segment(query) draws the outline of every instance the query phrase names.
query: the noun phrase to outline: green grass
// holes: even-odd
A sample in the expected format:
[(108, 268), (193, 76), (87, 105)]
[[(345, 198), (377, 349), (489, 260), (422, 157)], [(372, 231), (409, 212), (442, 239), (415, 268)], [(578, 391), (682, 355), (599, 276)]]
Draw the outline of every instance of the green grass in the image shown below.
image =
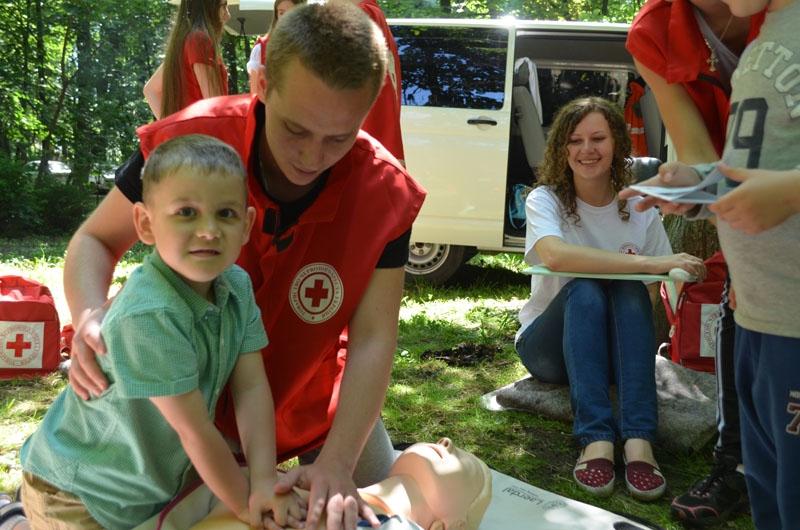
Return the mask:
[[(480, 396), (528, 375), (513, 350), (513, 338), (518, 325), (517, 313), (528, 296), (529, 280), (518, 272), (524, 267), (518, 255), (500, 255), (491, 257), (475, 256), (454, 286), (434, 288), (421, 283), (407, 284), (402, 304), (397, 355), (383, 414), (384, 420), (395, 443), (437, 440), (446, 435), (499, 471), (536, 486), (599, 507), (644, 518), (671, 530), (682, 528), (669, 517), (669, 501), (710, 470), (712, 444), (691, 455), (657, 450), (657, 457), (670, 487), (663, 498), (647, 505), (632, 500), (624, 488), (624, 481), (618, 481), (617, 491), (609, 499), (597, 499), (578, 489), (571, 476), (579, 448), (571, 434), (571, 425), (516, 411), (492, 412), (481, 407)], [(19, 446), (37, 425), (46, 409), (66, 383), (59, 373), (47, 377), (28, 380), (0, 381), (0, 491), (13, 492), (20, 483)], [(42, 281), (53, 290), (63, 322), (71, 320), (63, 298), (61, 272), (66, 245), (64, 240), (0, 241), (0, 274), (20, 274)], [(126, 255), (115, 275), (118, 285), (148, 251), (139, 245)], [(740, 516), (719, 528), (753, 529), (748, 517)], [(473, 366), (458, 366), (453, 361), (484, 359)]]

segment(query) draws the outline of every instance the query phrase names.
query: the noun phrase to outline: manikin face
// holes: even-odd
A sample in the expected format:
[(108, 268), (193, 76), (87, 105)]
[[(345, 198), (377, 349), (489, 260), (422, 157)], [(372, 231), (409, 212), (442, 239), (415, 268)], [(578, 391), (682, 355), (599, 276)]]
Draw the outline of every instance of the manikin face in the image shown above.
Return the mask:
[(442, 521), (444, 530), (477, 528), (480, 520), (468, 520), (468, 514), (472, 513), (474, 519), (482, 516), (491, 499), (491, 476), (487, 466), (475, 456), (456, 447), (449, 438), (443, 438), (436, 443), (418, 443), (409, 447), (399, 456), (390, 470), (389, 477), (404, 475), (412, 478), (418, 485), (434, 518), (438, 521)]
[(265, 134), (272, 160), (289, 184), (301, 188), (311, 185), (321, 173), (343, 157), (349, 151), (372, 104), (374, 97), (368, 84), (357, 90), (336, 90), (329, 87), (296, 59), (287, 66), (282, 87), (276, 87), (266, 95), (266, 82), (263, 77), (263, 67), (259, 83), (259, 96), (266, 106)]
[(186, 283), (202, 296), (207, 297), (211, 283), (218, 275), (236, 261), (243, 245), (247, 242), (255, 213), (246, 203), (245, 181), (239, 176), (217, 172), (205, 174), (189, 168), (182, 168), (162, 178), (148, 196), (146, 204), (136, 203), (134, 213), (137, 230), (142, 241), (148, 244), (155, 244), (160, 256)]
[(610, 177), (610, 168), (613, 160), (614, 148), (614, 141), (607, 120), (601, 112), (593, 111), (588, 114), (578, 123), (568, 141), (567, 147), (568, 153), (568, 163), (573, 172), (576, 188), (580, 187), (581, 183), (600, 180), (609, 181)]

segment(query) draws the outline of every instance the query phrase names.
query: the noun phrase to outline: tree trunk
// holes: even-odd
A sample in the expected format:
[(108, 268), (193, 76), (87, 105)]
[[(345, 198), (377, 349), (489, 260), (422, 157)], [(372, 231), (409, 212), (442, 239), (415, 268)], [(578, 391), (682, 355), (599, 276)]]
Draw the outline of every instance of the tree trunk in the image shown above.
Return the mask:
[[(49, 157), (50, 153), (53, 148), (53, 141), (55, 130), (64, 107), (67, 93), (70, 84), (73, 78), (69, 77), (67, 73), (67, 58), (68, 44), (71, 37), (71, 28), (74, 21), (74, 15), (71, 15), (68, 19), (62, 43), (61, 64), (60, 81), (61, 79), (61, 87), (57, 101), (49, 120), (48, 130), (47, 134), (42, 141), (42, 164), (40, 164), (40, 169), (37, 183), (41, 181), (43, 174), (43, 170)], [(43, 114), (41, 119), (42, 123), (48, 123)], [(74, 75), (79, 75), (76, 71)]]
[(664, 224), (673, 249), (677, 253), (684, 252), (701, 258), (705, 260), (720, 249), (716, 229), (713, 224), (708, 221), (688, 221), (682, 216), (669, 215), (664, 218)]
[(44, 88), (46, 85), (46, 72), (45, 68), (46, 58), (44, 44), (44, 24), (42, 10), (42, 4), (41, 0), (35, 0), (34, 4), (35, 14), (36, 36), (36, 64), (39, 84), (37, 90), (37, 98), (41, 107), (46, 105)]

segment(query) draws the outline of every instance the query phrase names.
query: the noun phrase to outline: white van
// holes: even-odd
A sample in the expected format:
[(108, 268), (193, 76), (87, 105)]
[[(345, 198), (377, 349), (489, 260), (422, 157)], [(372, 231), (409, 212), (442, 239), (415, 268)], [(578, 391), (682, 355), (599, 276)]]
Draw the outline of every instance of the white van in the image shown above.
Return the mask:
[[(423, 277), (434, 283), (447, 282), (474, 253), (520, 252), (524, 250), (525, 225), (514, 223), (508, 214), (515, 184), (532, 184), (555, 111), (565, 102), (583, 95), (605, 96), (624, 108), (629, 99), (631, 82), (639, 77), (625, 46), (628, 24), (615, 24), (527, 21), (438, 19), (389, 19), (389, 24), (398, 46), (402, 72), (402, 130), (408, 172), (429, 192), (412, 232), (407, 277)], [(649, 157), (666, 158), (665, 133), (652, 95), (647, 91), (637, 104), (643, 115)]]

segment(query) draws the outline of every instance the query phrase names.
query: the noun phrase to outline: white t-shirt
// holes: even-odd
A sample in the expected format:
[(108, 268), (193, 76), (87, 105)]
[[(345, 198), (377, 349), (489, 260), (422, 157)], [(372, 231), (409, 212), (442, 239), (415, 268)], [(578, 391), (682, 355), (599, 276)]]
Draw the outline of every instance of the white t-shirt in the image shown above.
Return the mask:
[(261, 65), (261, 42), (255, 44), (251, 52), (250, 57), (248, 61), (246, 66), (248, 74), (256, 72)]
[[(643, 198), (637, 197), (628, 200), (629, 220), (624, 222), (619, 216), (616, 196), (607, 206), (595, 207), (577, 199), (577, 212), (581, 218), (580, 223), (577, 227), (572, 220), (563, 221), (560, 202), (550, 188), (543, 186), (534, 189), (526, 198), (526, 213), (527, 217), (525, 262), (531, 266), (543, 263), (534, 248), (535, 243), (545, 236), (558, 236), (567, 243), (616, 252), (652, 256), (668, 255), (673, 253), (659, 214), (654, 208), (642, 212), (635, 211), (634, 205)], [(520, 311), (519, 316), (521, 327), (517, 334), (517, 338), (547, 307), (565, 284), (574, 279), (570, 277), (531, 275), (531, 296)]]

